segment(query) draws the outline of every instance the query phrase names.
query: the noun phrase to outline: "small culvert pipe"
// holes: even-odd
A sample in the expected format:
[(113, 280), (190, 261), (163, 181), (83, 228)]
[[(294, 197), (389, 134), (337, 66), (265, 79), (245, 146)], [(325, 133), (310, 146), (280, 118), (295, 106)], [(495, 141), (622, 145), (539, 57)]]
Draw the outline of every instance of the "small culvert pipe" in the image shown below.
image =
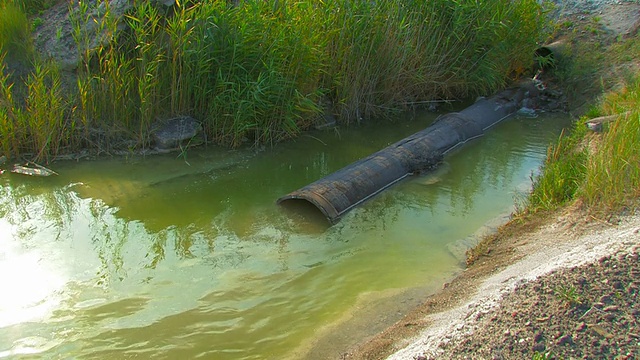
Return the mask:
[(567, 57), (568, 49), (565, 40), (559, 40), (550, 44), (542, 46), (535, 50), (534, 54), (534, 58), (535, 70), (552, 70), (557, 67), (559, 62), (563, 61), (563, 59)]
[(518, 110), (522, 101), (535, 88), (528, 82), (527, 85), (505, 90), (491, 97), (481, 99), (464, 110), (440, 116), (432, 125), (369, 156), (359, 160), (329, 175), (278, 199), (277, 203), (285, 207), (289, 205), (293, 208), (296, 203), (307, 202), (316, 207), (332, 225), (336, 223), (349, 211), (410, 175), (435, 168), (442, 160), (445, 154), (471, 140), (483, 135), (486, 130), (495, 125)]

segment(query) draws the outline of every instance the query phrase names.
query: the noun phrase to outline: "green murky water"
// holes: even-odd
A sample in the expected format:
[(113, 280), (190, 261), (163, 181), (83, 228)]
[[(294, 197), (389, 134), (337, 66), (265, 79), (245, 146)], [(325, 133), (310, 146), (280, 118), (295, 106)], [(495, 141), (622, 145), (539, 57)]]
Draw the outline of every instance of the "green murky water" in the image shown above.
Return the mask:
[(531, 172), (539, 166), (547, 147), (567, 122), (564, 118), (511, 119), (450, 156), (436, 174), (413, 178), (388, 190), (348, 214), (338, 225), (328, 228), (290, 216), (274, 204), (275, 199), (429, 125), (434, 116), (422, 115), (391, 124), (311, 134), (264, 151), (206, 149), (189, 151), (186, 157), (167, 156), (53, 164), (60, 176), (53, 178), (30, 178), (4, 173), (0, 178), (0, 358), (134, 358), (279, 359), (288, 357), (318, 335), (321, 329), (350, 313), (358, 300), (403, 289), (435, 285), (460, 270), (460, 254), (470, 234), (512, 208), (515, 195), (528, 187)]

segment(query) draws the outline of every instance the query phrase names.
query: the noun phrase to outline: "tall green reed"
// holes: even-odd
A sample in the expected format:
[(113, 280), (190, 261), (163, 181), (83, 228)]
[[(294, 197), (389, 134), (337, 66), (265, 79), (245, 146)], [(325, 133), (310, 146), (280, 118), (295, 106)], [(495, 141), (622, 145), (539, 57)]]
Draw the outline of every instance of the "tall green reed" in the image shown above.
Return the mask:
[(140, 108), (137, 96), (138, 76), (135, 59), (131, 54), (132, 42), (126, 42), (120, 29), (123, 19), (114, 14), (108, 1), (93, 3), (79, 1), (77, 7), (70, 3), (70, 16), (73, 27), (73, 35), (76, 42), (80, 58), (77, 81), (77, 102), (80, 110), (79, 119), (84, 128), (85, 142), (99, 146), (109, 147), (117, 143), (126, 142), (131, 139), (142, 139), (139, 133), (138, 121)]
[(138, 112), (137, 116), (139, 124), (138, 138), (140, 143), (145, 146), (151, 141), (147, 138), (150, 128), (159, 110), (157, 105), (163, 101), (160, 95), (161, 67), (165, 59), (165, 55), (160, 36), (161, 26), (161, 19), (158, 10), (148, 2), (136, 7), (135, 15), (128, 15), (128, 23), (134, 32), (136, 54), (134, 64), (136, 69), (137, 87), (137, 92), (136, 96)]
[(73, 142), (75, 128), (71, 114), (72, 110), (67, 102), (66, 97), (62, 92), (60, 75), (57, 66), (50, 62), (35, 62), (34, 70), (26, 79), (27, 92), (24, 105), (17, 102), (14, 97), (13, 84), (6, 73), (3, 54), (0, 58), (0, 149), (3, 155), (13, 158), (25, 153), (31, 153), (34, 160), (43, 160), (47, 161)]
[(61, 89), (60, 73), (54, 63), (36, 64), (34, 71), (27, 80), (28, 93), (25, 111), (22, 113), (25, 119), (23, 121), (28, 124), (28, 140), (31, 144), (28, 148), (35, 150), (34, 160), (49, 160), (51, 156), (57, 155), (60, 151), (62, 146), (70, 142), (69, 137), (73, 135), (73, 125), (67, 118), (68, 107)]
[(638, 109), (640, 105), (640, 78), (636, 78), (633, 82), (619, 92), (609, 95), (604, 101), (602, 108), (605, 113), (620, 114), (615, 121), (610, 124), (603, 135), (600, 143), (589, 157), (586, 163), (586, 180), (582, 189), (582, 193), (588, 204), (609, 210), (615, 210), (630, 203), (640, 196), (640, 113)]
[[(92, 86), (92, 73), (90, 65), (92, 49), (92, 34), (87, 29), (88, 24), (93, 20), (89, 8), (89, 4), (84, 1), (79, 1), (76, 6), (69, 4), (69, 20), (72, 26), (72, 35), (75, 42), (80, 62), (78, 65), (76, 83), (77, 81), (77, 95), (76, 102), (79, 109), (77, 113), (83, 130), (83, 138), (89, 139), (89, 130), (93, 126), (92, 122), (94, 114), (91, 98), (93, 93)], [(102, 23), (97, 21), (96, 24)]]
[(9, 79), (4, 61), (6, 54), (0, 52), (0, 149), (3, 155), (10, 158), (19, 154), (21, 150), (22, 137), (24, 128), (19, 122), (22, 118), (21, 111), (13, 97), (13, 88), (14, 84)]
[(210, 62), (192, 62), (190, 74), (196, 74), (196, 78), (206, 80), (207, 84), (202, 86), (206, 91), (199, 89), (200, 95), (192, 97), (197, 99), (206, 96), (207, 106), (203, 110), (205, 123), (212, 137), (224, 143), (236, 146), (247, 140), (257, 144), (273, 142), (297, 134), (301, 129), (310, 125), (310, 119), (319, 112), (317, 101), (320, 94), (317, 83), (320, 71), (319, 48), (313, 43), (318, 36), (309, 36), (308, 29), (297, 22), (313, 9), (309, 4), (299, 3), (287, 8), (276, 7), (270, 2), (248, 2), (239, 7), (224, 5), (202, 9), (200, 19), (207, 19), (192, 33), (199, 39), (207, 39), (207, 42), (191, 42), (200, 46), (197, 51), (206, 55)]
[(294, 136), (319, 120), (322, 105), (329, 100), (340, 121), (348, 123), (398, 110), (416, 103), (447, 97), (461, 97), (490, 91), (504, 84), (514, 70), (526, 66), (543, 25), (536, 0), (499, 0), (482, 3), (470, 0), (391, 1), (340, 0), (329, 2), (246, 1), (236, 7), (225, 1), (180, 2), (169, 11), (161, 10), (157, 4), (146, 1), (136, 2), (123, 18), (112, 13), (109, 1), (90, 2), (82, 0), (71, 5), (69, 12), (80, 59), (72, 107), (81, 132), (74, 132), (86, 146), (101, 147), (117, 142), (136, 147), (148, 147), (152, 121), (170, 116), (190, 115), (202, 121), (209, 139), (232, 146), (270, 143)]
[[(226, 2), (179, 4), (174, 16), (167, 19), (166, 32), (168, 36), (168, 68), (170, 76), (167, 86), (170, 90), (170, 113), (180, 115), (187, 114), (204, 120), (208, 115), (208, 109), (214, 95), (216, 73), (218, 68), (214, 50), (218, 39), (221, 35), (217, 33), (217, 29), (226, 27), (230, 9)], [(222, 47), (232, 46), (223, 42)]]
[(545, 21), (538, 3), (530, 0), (489, 2), (436, 0), (432, 1), (398, 1), (376, 2), (343, 0), (333, 2), (324, 9), (328, 20), (323, 31), (329, 38), (327, 51), (329, 56), (324, 84), (343, 119), (349, 121), (383, 114), (389, 109), (398, 109), (403, 105), (445, 97), (461, 97), (488, 93), (504, 85), (513, 71), (528, 66)]

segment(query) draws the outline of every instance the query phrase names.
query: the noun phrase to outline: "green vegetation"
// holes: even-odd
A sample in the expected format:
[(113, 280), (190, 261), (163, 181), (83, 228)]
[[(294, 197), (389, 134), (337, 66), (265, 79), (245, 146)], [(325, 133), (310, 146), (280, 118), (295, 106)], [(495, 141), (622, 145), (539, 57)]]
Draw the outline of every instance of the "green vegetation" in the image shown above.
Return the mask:
[[(534, 186), (526, 211), (552, 210), (570, 201), (580, 199), (594, 211), (617, 211), (635, 205), (640, 193), (640, 99), (640, 78), (637, 78), (620, 90), (606, 96), (599, 107), (580, 119), (569, 136), (563, 134), (557, 144), (551, 146), (541, 174), (535, 179)], [(600, 134), (588, 131), (584, 122), (593, 117), (617, 114), (610, 123), (604, 123), (604, 132)]]
[(58, 2), (58, 0), (4, 0), (3, 3), (17, 7), (24, 13), (30, 16), (38, 14), (45, 10), (50, 8)]
[(585, 169), (585, 176), (587, 180), (583, 187), (583, 195), (590, 206), (598, 206), (615, 210), (622, 206), (629, 205), (640, 196), (640, 77), (622, 90), (607, 97), (603, 103), (602, 109), (605, 114), (620, 114), (603, 135), (602, 142), (596, 146), (596, 150), (588, 158)]
[(18, 6), (10, 2), (0, 2), (0, 54), (5, 53), (9, 53), (23, 60), (32, 50), (30, 46), (31, 41), (30, 36), (30, 27), (28, 18), (24, 11)]
[(582, 304), (582, 297), (574, 286), (563, 286), (561, 285), (556, 288), (554, 292), (559, 300), (565, 302), (568, 307), (573, 307)]
[(561, 360), (564, 358), (562, 357), (558, 357), (554, 356), (552, 352), (549, 352), (541, 353), (537, 351), (533, 353), (532, 360)]
[[(295, 136), (318, 121), (324, 104), (346, 124), (380, 116), (429, 100), (487, 94), (499, 88), (531, 67), (531, 55), (544, 33), (545, 23), (541, 8), (535, 0), (500, 0), (488, 2), (443, 0), (431, 1), (385, 1), (381, 2), (344, 0), (327, 2), (305, 1), (245, 1), (236, 7), (225, 1), (181, 2), (169, 10), (154, 2), (140, 1), (122, 17), (115, 16), (107, 2), (71, 2), (70, 13), (74, 38), (81, 59), (74, 84), (61, 86), (60, 75), (53, 64), (29, 57), (37, 65), (25, 85), (8, 75), (4, 64), (0, 84), (3, 108), (0, 120), (0, 149), (9, 157), (29, 153), (40, 160), (82, 147), (104, 150), (113, 147), (145, 148), (149, 146), (151, 125), (155, 120), (178, 115), (189, 115), (202, 121), (207, 139), (230, 146), (271, 143)], [(19, 3), (15, 0), (4, 0), (3, 5), (21, 13), (20, 31), (24, 32), (27, 13), (36, 21), (51, 3), (44, 0)], [(2, 48), (8, 56), (25, 50)], [(58, 30), (50, 36), (59, 39), (65, 35)], [(0, 18), (0, 27), (8, 26), (9, 20)], [(24, 88), (25, 96), (15, 93), (17, 88)]]
[[(562, 133), (557, 142), (548, 148), (547, 156), (540, 173), (533, 178), (533, 191), (524, 199), (518, 199), (517, 210), (514, 216), (517, 221), (509, 223), (496, 234), (487, 237), (467, 252), (467, 265), (470, 265), (491, 251), (495, 243), (503, 241), (513, 234), (534, 229), (545, 222), (547, 214), (569, 204), (585, 207), (596, 218), (603, 214), (607, 217), (621, 213), (637, 210), (640, 190), (640, 75), (636, 60), (640, 55), (640, 35), (620, 36), (613, 40), (601, 34), (592, 35), (583, 28), (599, 21), (591, 21), (585, 25), (566, 22), (560, 25), (558, 36), (563, 39), (564, 48), (561, 55), (554, 64), (553, 73), (554, 81), (561, 85), (576, 111), (584, 113), (574, 124), (572, 129)], [(592, 132), (585, 124), (589, 119), (606, 117), (601, 132)], [(592, 106), (587, 110), (584, 105)], [(595, 99), (597, 106), (592, 105)], [(543, 57), (540, 61), (544, 65)]]
[(533, 190), (528, 200), (528, 211), (535, 212), (539, 210), (550, 210), (573, 199), (585, 178), (584, 166), (587, 156), (586, 152), (578, 147), (580, 136), (579, 134), (584, 134), (584, 124), (577, 124), (569, 137), (564, 131), (561, 135), (557, 143), (551, 146), (548, 150), (543, 170), (534, 182)]
[[(517, 232), (528, 231), (538, 226), (544, 220), (544, 216), (536, 217), (530, 216), (555, 210), (572, 202), (583, 203), (593, 215), (614, 214), (637, 209), (640, 189), (640, 77), (620, 90), (605, 97), (599, 107), (595, 108), (576, 122), (570, 135), (562, 134), (557, 144), (550, 146), (541, 172), (534, 180), (533, 190), (515, 216), (520, 222), (514, 222), (503, 228), (499, 233), (485, 238), (473, 248), (467, 251), (467, 266), (472, 264), (491, 251), (494, 244)], [(612, 123), (604, 124), (604, 133), (594, 133), (589, 131), (584, 123), (587, 119), (612, 114), (619, 114)], [(581, 299), (574, 288), (557, 288), (556, 295), (572, 306), (578, 304)]]
[[(604, 92), (611, 91), (599, 100), (597, 106), (592, 106), (575, 124), (569, 134), (563, 133), (557, 143), (550, 147), (541, 174), (534, 179), (534, 188), (519, 216), (555, 209), (573, 201), (584, 203), (594, 213), (616, 212), (636, 207), (640, 189), (640, 79), (637, 66), (633, 66), (640, 53), (640, 36), (618, 37), (613, 42), (600, 33), (594, 34), (588, 30), (590, 26), (600, 26), (600, 19), (596, 17), (580, 26), (571, 24), (572, 29), (565, 29), (564, 36), (567, 56), (562, 57), (558, 63), (554, 76), (566, 89), (571, 101), (578, 104), (582, 98), (590, 100)], [(587, 129), (584, 123), (590, 119), (605, 117), (602, 133), (595, 133)]]

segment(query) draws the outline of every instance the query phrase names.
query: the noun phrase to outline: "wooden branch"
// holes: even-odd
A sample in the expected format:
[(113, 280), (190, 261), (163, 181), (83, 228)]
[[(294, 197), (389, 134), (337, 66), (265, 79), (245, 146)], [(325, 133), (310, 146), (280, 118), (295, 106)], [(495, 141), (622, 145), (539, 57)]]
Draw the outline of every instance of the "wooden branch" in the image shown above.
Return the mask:
[(587, 120), (585, 124), (589, 129), (595, 132), (601, 132), (602, 130), (602, 125), (605, 123), (611, 122), (616, 120), (617, 119), (622, 116), (626, 116), (631, 112), (629, 111), (624, 113), (605, 116), (595, 118)]

